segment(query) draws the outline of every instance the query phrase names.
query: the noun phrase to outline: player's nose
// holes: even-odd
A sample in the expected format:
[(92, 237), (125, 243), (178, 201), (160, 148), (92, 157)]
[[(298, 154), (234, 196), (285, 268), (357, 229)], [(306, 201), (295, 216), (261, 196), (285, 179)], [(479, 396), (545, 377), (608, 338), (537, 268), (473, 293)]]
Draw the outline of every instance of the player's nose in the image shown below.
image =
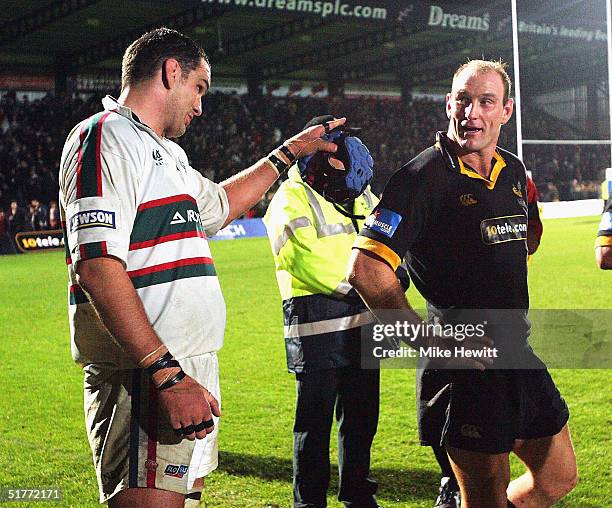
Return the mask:
[(475, 118), (478, 114), (478, 110), (477, 105), (473, 102), (471, 102), (464, 110), (464, 112), (465, 118), (470, 119)]
[(200, 116), (202, 113), (202, 101), (200, 96), (199, 95), (193, 105), (194, 116)]

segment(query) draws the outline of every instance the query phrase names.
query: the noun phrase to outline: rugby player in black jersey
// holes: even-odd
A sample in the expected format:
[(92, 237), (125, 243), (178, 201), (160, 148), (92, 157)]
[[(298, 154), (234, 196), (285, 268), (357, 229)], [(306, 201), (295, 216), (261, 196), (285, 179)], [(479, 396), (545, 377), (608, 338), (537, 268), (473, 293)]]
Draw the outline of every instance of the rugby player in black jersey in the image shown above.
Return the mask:
[[(427, 301), (430, 319), (442, 323), (472, 325), (483, 324), (499, 355), (488, 361), (479, 356), (425, 359), (421, 401), (435, 406), (436, 394), (429, 391), (441, 369), (455, 369), (443, 373), (450, 377), (448, 400), (443, 408), (446, 420), (442, 433), (426, 438), (443, 442), (460, 487), (463, 508), (548, 507), (566, 495), (577, 483), (576, 461), (567, 423), (570, 412), (542, 362), (535, 355), (529, 345), (527, 266), (527, 188), (524, 164), (512, 154), (496, 146), (501, 128), (512, 116), (511, 82), (501, 62), (475, 60), (461, 66), (456, 72), (445, 104), (449, 123), (447, 132), (437, 132), (435, 143), (395, 173), (386, 187), (380, 202), (362, 230), (355, 245), (348, 278), (372, 310), (399, 309), (405, 319), (417, 324), (421, 320), (410, 306), (393, 272), (404, 257), (413, 283)], [(510, 482), (509, 452), (514, 452), (526, 466), (526, 473)], [(440, 337), (418, 337), (416, 347), (440, 343)], [(447, 338), (445, 347), (457, 352), (456, 342)], [(482, 344), (475, 343), (475, 350), (482, 350)]]

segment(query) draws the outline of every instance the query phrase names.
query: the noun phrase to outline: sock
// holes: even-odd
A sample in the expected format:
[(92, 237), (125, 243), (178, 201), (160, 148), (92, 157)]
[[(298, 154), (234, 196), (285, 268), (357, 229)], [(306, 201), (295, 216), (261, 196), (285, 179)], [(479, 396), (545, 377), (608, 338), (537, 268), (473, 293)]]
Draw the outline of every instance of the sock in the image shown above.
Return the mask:
[(201, 492), (192, 492), (194, 493), (190, 493), (185, 496), (184, 508), (197, 508), (200, 506)]
[(457, 484), (445, 447), (438, 445), (434, 445), (436, 446), (432, 446), (432, 450), (440, 467), (443, 477), (448, 477), (451, 479), (451, 483), (456, 486)]

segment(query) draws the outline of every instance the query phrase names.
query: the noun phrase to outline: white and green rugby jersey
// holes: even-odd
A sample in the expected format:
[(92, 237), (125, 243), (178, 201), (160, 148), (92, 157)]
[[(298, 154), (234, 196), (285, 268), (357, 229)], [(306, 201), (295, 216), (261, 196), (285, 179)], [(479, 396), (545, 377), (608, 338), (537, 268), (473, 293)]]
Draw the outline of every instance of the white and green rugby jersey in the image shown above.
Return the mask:
[(159, 137), (133, 115), (129, 108), (119, 105), (111, 96), (102, 100), (105, 110), (78, 124), (68, 137), (62, 155), (60, 173), (60, 209), (65, 239), (70, 282), (69, 311), (73, 358), (80, 364), (103, 363), (126, 369), (134, 366), (103, 325), (93, 307), (76, 281), (75, 266), (80, 260), (111, 255), (123, 262), (154, 329), (172, 353), (179, 359), (219, 350), (222, 346), (226, 315), (224, 302), (206, 236), (216, 233), (228, 217), (229, 207), (225, 191), (190, 167), (185, 153), (176, 143)]

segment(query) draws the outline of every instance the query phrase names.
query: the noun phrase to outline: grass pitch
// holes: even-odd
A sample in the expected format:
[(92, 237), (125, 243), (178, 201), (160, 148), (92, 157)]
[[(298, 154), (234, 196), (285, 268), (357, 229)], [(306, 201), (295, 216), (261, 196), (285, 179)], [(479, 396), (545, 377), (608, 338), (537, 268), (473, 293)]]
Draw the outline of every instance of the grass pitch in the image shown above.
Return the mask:
[[(83, 423), (81, 370), (70, 359), (69, 334), (66, 313), (66, 272), (61, 252), (0, 257), (0, 487), (63, 488), (62, 506), (97, 506), (97, 487)], [(214, 242), (212, 248), (228, 307), (227, 343), (220, 354), (223, 401), (220, 468), (208, 478), (202, 506), (231, 508), (291, 506), (291, 467), (294, 378), (286, 372), (280, 303), (267, 239)], [(413, 370), (384, 370), (381, 375), (381, 417), (372, 455), (372, 472), (379, 482), (379, 503), (386, 508), (430, 507), (437, 491), (438, 470), (428, 449), (417, 446)], [(595, 269), (593, 247), (597, 217), (546, 221), (543, 243), (530, 265), (531, 308), (611, 308), (611, 274)], [(607, 370), (557, 370), (552, 373), (572, 412), (570, 423), (578, 458), (581, 483), (559, 507), (595, 508), (608, 507), (612, 463), (610, 456), (611, 373)], [(328, 506), (339, 506), (334, 496), (337, 483), (332, 477)], [(521, 470), (519, 462), (513, 461), (513, 474)], [(411, 301), (423, 303), (411, 290)], [(332, 437), (332, 459), (334, 463), (336, 448)], [(17, 502), (11, 506), (32, 506)]]

